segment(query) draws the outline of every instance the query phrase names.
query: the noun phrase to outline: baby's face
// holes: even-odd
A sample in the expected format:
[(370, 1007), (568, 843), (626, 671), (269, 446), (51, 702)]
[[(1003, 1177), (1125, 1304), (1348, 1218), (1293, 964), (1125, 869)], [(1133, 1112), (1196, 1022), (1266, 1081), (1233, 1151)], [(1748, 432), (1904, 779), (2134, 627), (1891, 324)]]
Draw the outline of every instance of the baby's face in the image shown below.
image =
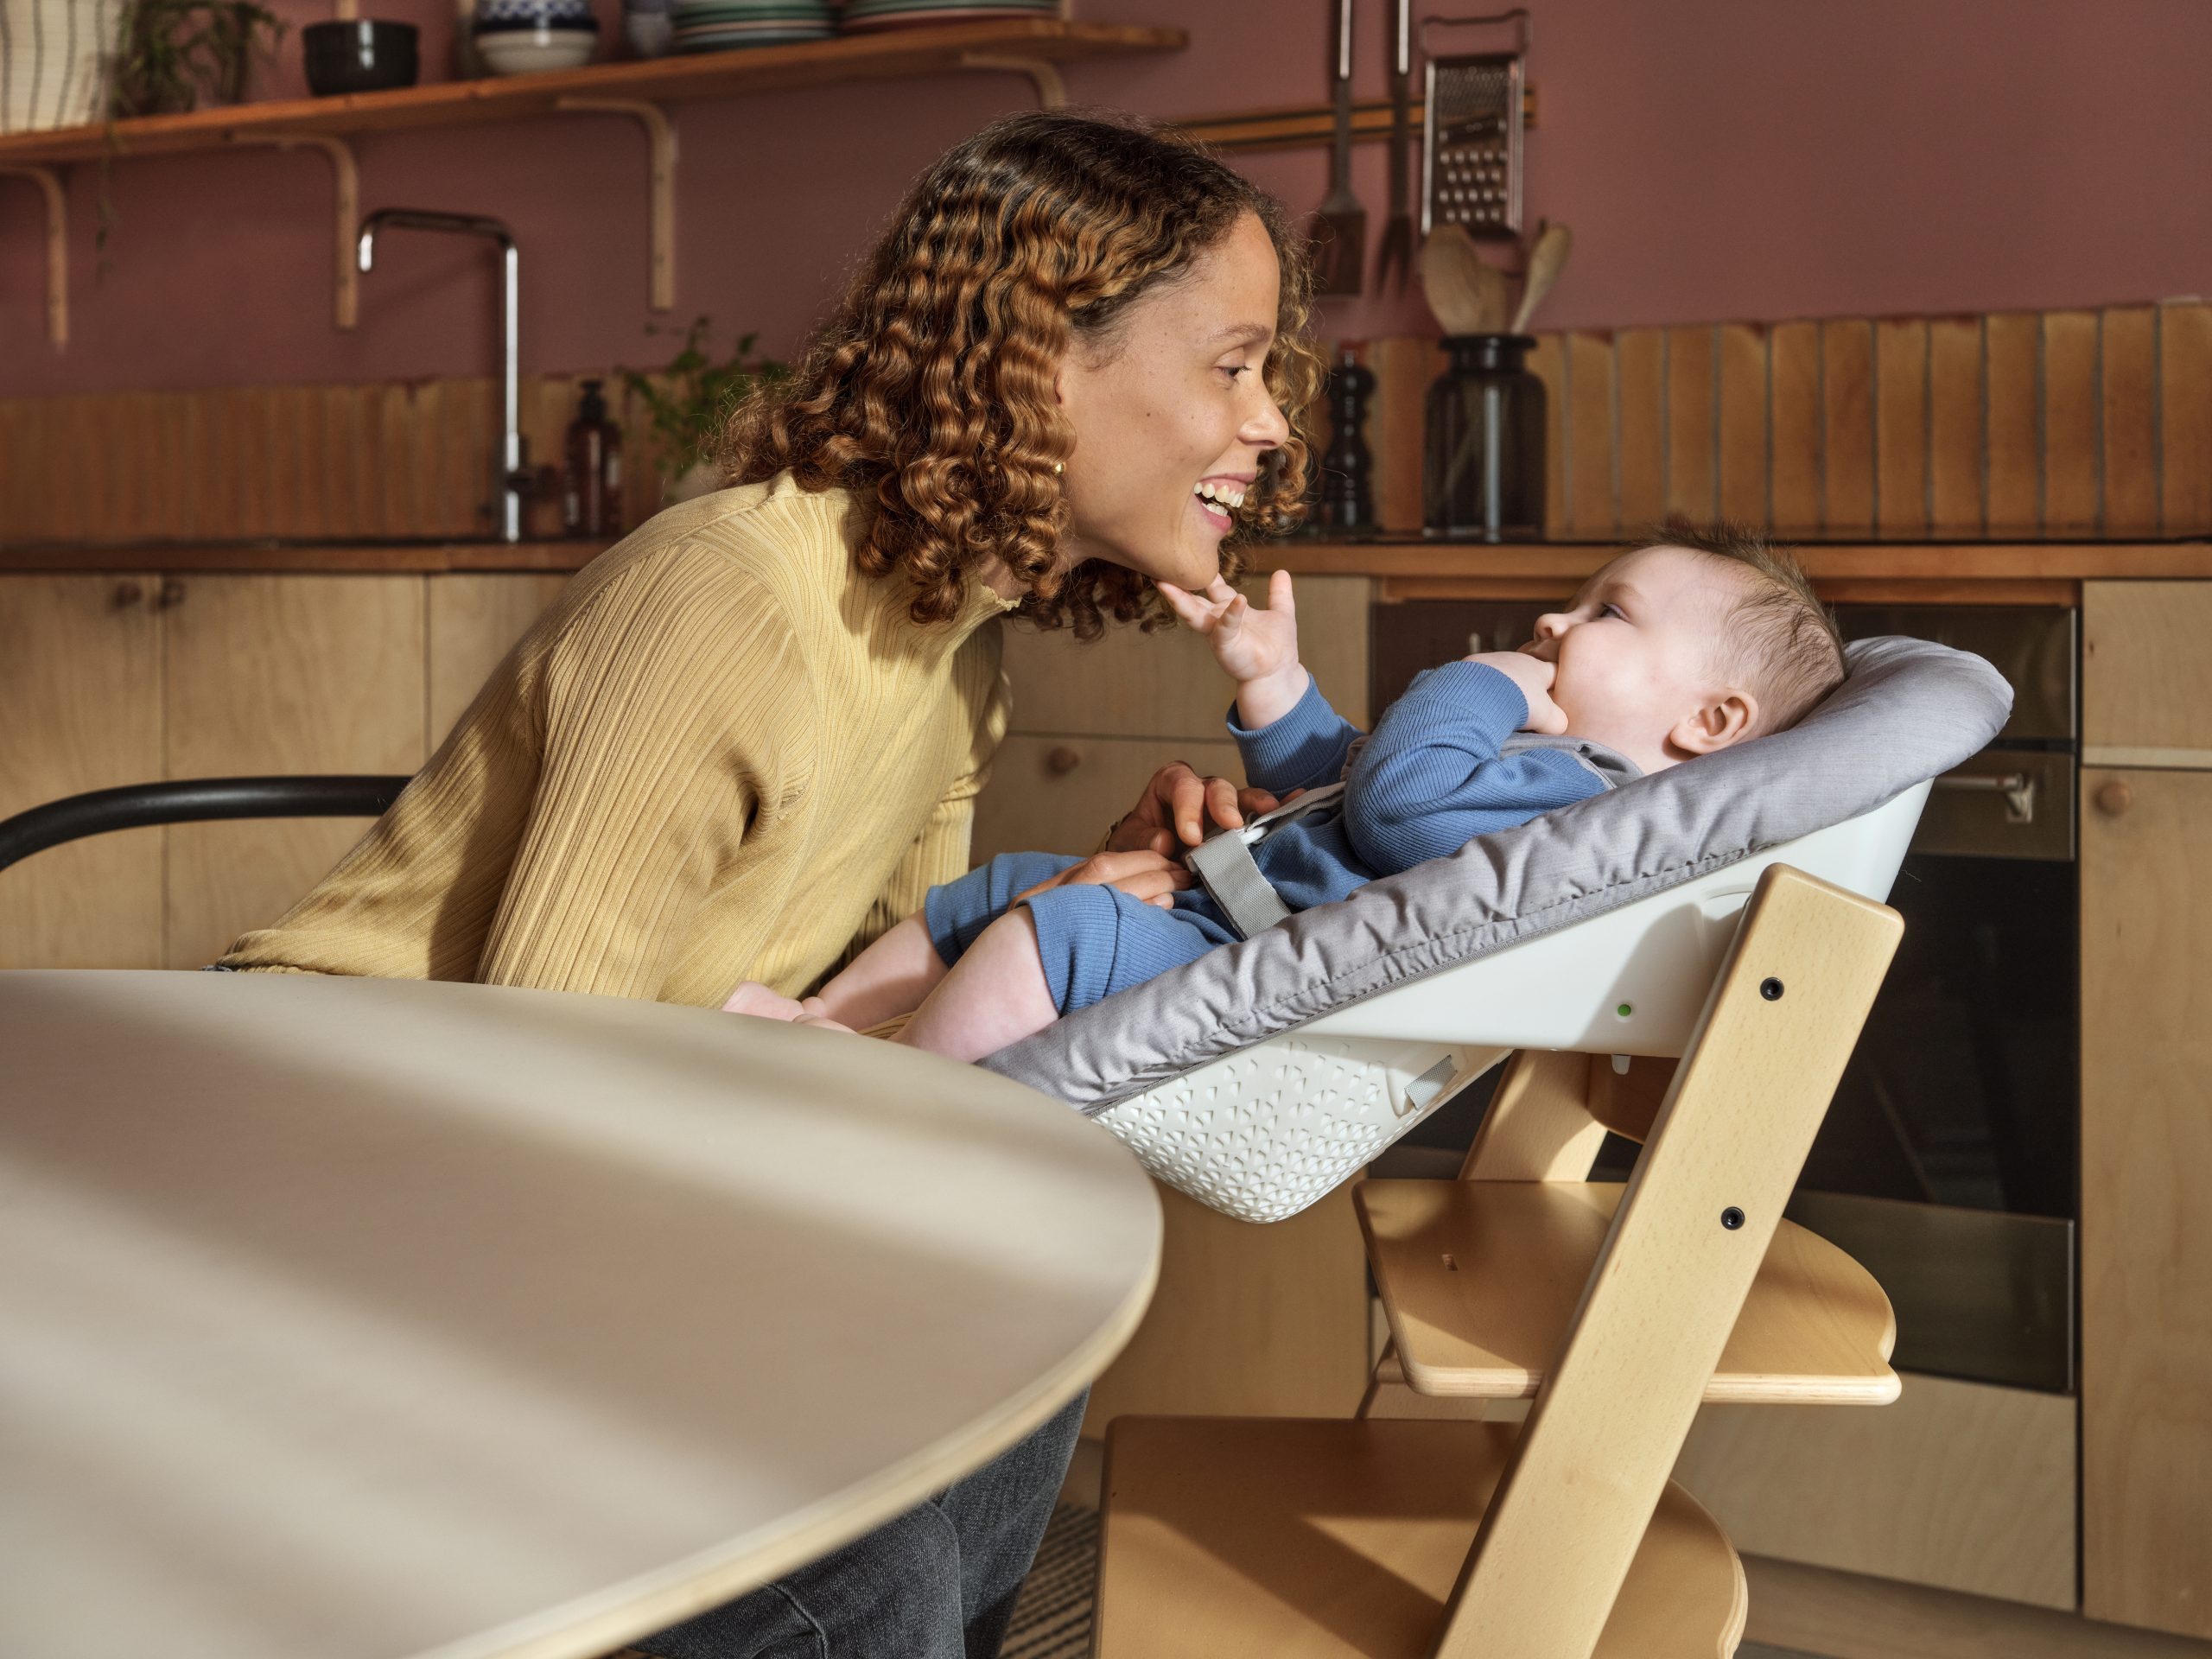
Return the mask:
[(1649, 769), (1683, 758), (1668, 751), (1667, 736), (1675, 725), (1722, 690), (1715, 676), (1717, 632), (1734, 593), (1726, 565), (1681, 549), (1662, 547), (1631, 553), (1610, 563), (1588, 580), (1568, 609), (1539, 618), (1535, 639), (1520, 649), (1554, 664), (1553, 698), (1567, 716), (1568, 731), (1623, 753)]

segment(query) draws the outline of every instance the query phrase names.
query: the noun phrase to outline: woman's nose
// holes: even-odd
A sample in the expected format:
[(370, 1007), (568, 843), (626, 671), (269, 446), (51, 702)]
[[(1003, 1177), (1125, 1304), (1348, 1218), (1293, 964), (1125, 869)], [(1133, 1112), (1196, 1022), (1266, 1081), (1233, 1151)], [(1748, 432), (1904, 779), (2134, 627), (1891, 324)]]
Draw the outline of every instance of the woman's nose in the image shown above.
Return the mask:
[(1278, 447), (1288, 439), (1290, 429), (1289, 423), (1271, 393), (1262, 391), (1261, 406), (1244, 423), (1239, 433), (1242, 441), (1263, 448)]

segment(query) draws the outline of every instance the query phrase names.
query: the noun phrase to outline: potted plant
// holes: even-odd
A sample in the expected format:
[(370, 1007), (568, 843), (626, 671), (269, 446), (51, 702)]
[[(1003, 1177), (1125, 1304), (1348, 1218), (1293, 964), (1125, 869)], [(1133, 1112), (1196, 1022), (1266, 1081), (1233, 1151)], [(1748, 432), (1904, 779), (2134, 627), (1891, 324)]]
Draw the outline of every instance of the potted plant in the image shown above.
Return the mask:
[(117, 118), (189, 111), (204, 101), (234, 104), (245, 101), (255, 63), (272, 56), (286, 29), (285, 22), (256, 0), (128, 0), (111, 91), (111, 110)]
[[(701, 315), (683, 333), (681, 348), (664, 368), (651, 373), (625, 370), (623, 379), (629, 392), (643, 404), (658, 443), (664, 505), (686, 500), (716, 488), (721, 480), (712, 449), (731, 410), (759, 384), (781, 379), (790, 372), (787, 365), (753, 354), (757, 334), (748, 334), (738, 339), (729, 357), (719, 362), (715, 359), (710, 318)], [(647, 333), (674, 333), (648, 326)]]

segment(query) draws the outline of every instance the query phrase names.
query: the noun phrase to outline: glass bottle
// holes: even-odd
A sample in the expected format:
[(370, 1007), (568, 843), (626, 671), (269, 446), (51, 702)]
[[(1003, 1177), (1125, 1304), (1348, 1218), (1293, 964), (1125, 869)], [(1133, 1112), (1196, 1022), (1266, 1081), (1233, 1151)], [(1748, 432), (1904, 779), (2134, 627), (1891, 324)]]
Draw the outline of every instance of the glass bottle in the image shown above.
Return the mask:
[(619, 428), (609, 419), (599, 379), (585, 379), (578, 414), (567, 430), (565, 443), (564, 528), (572, 536), (602, 537), (620, 535), (621, 522), (621, 438)]
[(1424, 525), (1430, 537), (1495, 542), (1541, 539), (1543, 532), (1547, 396), (1543, 383), (1524, 366), (1525, 354), (1537, 341), (1522, 335), (1474, 334), (1446, 337), (1448, 365), (1426, 393), (1423, 470)]

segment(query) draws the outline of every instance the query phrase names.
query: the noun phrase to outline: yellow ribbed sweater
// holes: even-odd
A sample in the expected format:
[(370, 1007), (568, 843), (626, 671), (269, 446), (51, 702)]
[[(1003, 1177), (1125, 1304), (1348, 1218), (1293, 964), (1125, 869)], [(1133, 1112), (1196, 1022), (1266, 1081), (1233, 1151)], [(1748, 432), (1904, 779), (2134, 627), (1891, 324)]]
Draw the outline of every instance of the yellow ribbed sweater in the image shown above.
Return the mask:
[(746, 977), (797, 995), (966, 866), (973, 804), (1007, 718), (997, 619), (1010, 606), (977, 583), (953, 624), (925, 629), (909, 620), (905, 580), (866, 578), (853, 565), (845, 493), (805, 493), (785, 477), (666, 511), (585, 569), (504, 661), (425, 770), (338, 867), (274, 926), (243, 937), (223, 960), (227, 968), (475, 981), (716, 1006)]

